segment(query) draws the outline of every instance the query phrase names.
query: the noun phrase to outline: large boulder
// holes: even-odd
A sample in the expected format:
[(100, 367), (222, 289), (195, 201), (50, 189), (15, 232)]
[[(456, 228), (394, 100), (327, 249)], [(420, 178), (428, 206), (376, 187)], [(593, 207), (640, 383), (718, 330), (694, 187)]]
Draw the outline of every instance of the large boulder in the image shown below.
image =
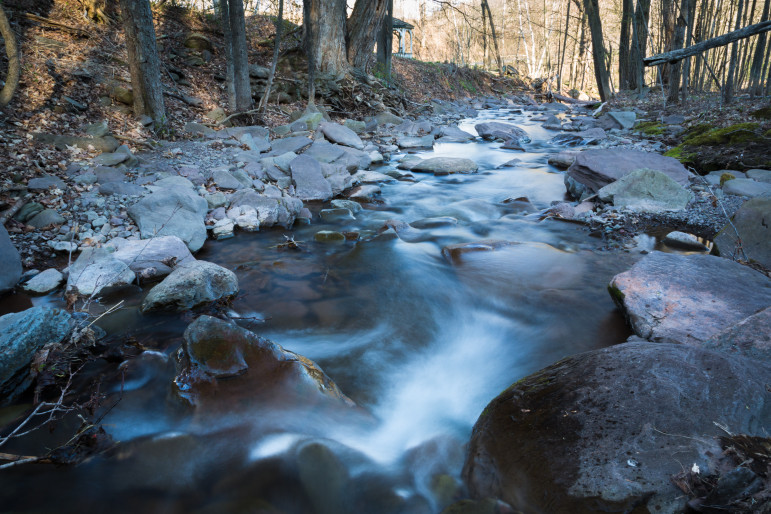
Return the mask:
[(354, 131), (347, 127), (336, 123), (325, 122), (320, 124), (319, 128), (326, 138), (334, 143), (362, 150), (364, 148), (364, 144), (358, 135)]
[(70, 332), (70, 315), (64, 310), (45, 307), (34, 307), (21, 312), (8, 314), (0, 317), (0, 406), (11, 402), (16, 396), (13, 391), (20, 393), (31, 383), (28, 371), (29, 365), (35, 353), (46, 344), (61, 342)]
[(771, 362), (771, 306), (750, 316), (711, 338), (702, 345), (705, 348), (718, 350), (728, 353), (737, 354), (767, 362)]
[(631, 326), (637, 335), (650, 340), (698, 345), (757, 312), (771, 306), (771, 279), (759, 272), (729, 260), (707, 255), (683, 255), (658, 252), (652, 252), (638, 262), (629, 270), (614, 277), (608, 288), (614, 300), (625, 313)]
[(639, 169), (632, 172), (600, 189), (598, 193), (600, 200), (611, 203), (617, 207), (646, 212), (678, 211), (684, 210), (693, 198), (693, 194), (665, 174), (655, 170), (647, 169)]
[(238, 291), (238, 283), (236, 275), (230, 270), (210, 262), (193, 260), (179, 266), (158, 284), (151, 289), (141, 304), (141, 310), (145, 312), (155, 310), (186, 311), (203, 304), (234, 296)]
[[(313, 362), (249, 331), (231, 322), (208, 316), (201, 316), (188, 326), (183, 337), (184, 342), (178, 354), (178, 374), (174, 382), (177, 394), (191, 405), (218, 409), (223, 407), (222, 402), (226, 401), (241, 405), (246, 401), (264, 399), (280, 402), (282, 409), (292, 405), (290, 400), (307, 403), (325, 398), (352, 404), (340, 391), (332, 380)], [(217, 389), (218, 394), (212, 398), (213, 387)]]
[(206, 200), (198, 195), (191, 189), (184, 187), (164, 187), (138, 201), (128, 209), (128, 214), (133, 218), (140, 230), (141, 238), (146, 239), (167, 235), (174, 235), (183, 240), (192, 252), (199, 250), (203, 245), (207, 237), (204, 219), (208, 211), (208, 205)]
[(678, 160), (655, 153), (642, 151), (617, 148), (590, 150), (578, 153), (573, 163), (565, 174), (565, 183), (569, 193), (578, 199), (584, 194), (593, 194), (603, 187), (638, 169), (652, 169), (665, 174), (682, 186), (686, 186), (689, 181), (690, 173)]
[(22, 267), (20, 255), (11, 241), (8, 233), (3, 225), (0, 225), (0, 261), (3, 265), (0, 269), (0, 294), (10, 290), (19, 282), (22, 272)]
[(472, 159), (449, 157), (434, 157), (421, 161), (411, 168), (411, 171), (433, 173), (436, 175), (445, 175), (459, 173), (475, 173), (478, 169), (477, 164)]
[(69, 268), (66, 289), (67, 293), (76, 293), (86, 297), (99, 295), (102, 290), (106, 288), (125, 286), (132, 283), (136, 276), (127, 264), (115, 258), (110, 250), (105, 248), (95, 248), (91, 247), (83, 250), (76, 261)]
[(500, 122), (486, 122), (475, 125), (475, 129), (481, 138), (488, 140), (496, 140), (509, 141), (513, 140), (522, 143), (529, 143), (530, 139), (526, 131), (514, 125)]
[(526, 512), (654, 512), (666, 514), (680, 513), (688, 499), (671, 481), (671, 476), (697, 465), (704, 477), (716, 471), (716, 459), (723, 453), (717, 437), (726, 435), (721, 426), (731, 433), (767, 436), (765, 430), (771, 423), (771, 396), (766, 388), (771, 369), (769, 363), (683, 345), (661, 343), (631, 342), (570, 357), (515, 383), (487, 406), (474, 427), (463, 474), (473, 498), (497, 497)]
[(324, 177), (320, 163), (314, 159), (304, 154), (297, 157), (291, 162), (290, 167), (292, 182), (295, 187), (296, 197), (303, 201), (312, 201), (316, 200), (325, 201), (329, 200), (332, 196), (332, 189), (329, 183)]
[(714, 241), (716, 253), (724, 257), (747, 259), (751, 262), (758, 262), (767, 268), (771, 269), (771, 197), (758, 197), (745, 202), (733, 216), (732, 223), (725, 226), (717, 235)]
[(185, 243), (178, 236), (161, 236), (155, 238), (140, 240), (128, 240), (121, 238), (116, 238), (107, 243), (106, 247), (114, 250), (112, 257), (126, 264), (135, 273), (145, 278), (169, 275), (175, 266), (195, 260)]
[(449, 126), (444, 126), (440, 128), (438, 134), (439, 138), (436, 142), (456, 142), (461, 143), (471, 141), (475, 137), (471, 134), (464, 131), (454, 124)]
[(264, 228), (278, 225), (287, 228), (291, 227), (294, 223), (300, 212), (303, 208), (303, 204), (300, 199), (293, 197), (271, 197), (261, 194), (259, 194), (252, 190), (245, 190), (233, 194), (230, 199), (230, 207), (250, 206), (256, 210), (259, 222), (259, 226)]

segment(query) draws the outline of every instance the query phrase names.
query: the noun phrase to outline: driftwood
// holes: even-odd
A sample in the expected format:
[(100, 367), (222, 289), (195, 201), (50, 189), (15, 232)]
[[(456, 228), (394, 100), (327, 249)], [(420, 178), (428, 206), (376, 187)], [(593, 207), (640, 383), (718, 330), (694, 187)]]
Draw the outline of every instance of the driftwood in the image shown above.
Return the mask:
[(599, 101), (587, 101), (575, 99), (571, 97), (566, 96), (556, 93), (552, 93), (552, 97), (560, 102), (577, 105), (590, 106), (595, 105), (599, 103)]
[(698, 43), (689, 47), (647, 57), (643, 59), (645, 66), (654, 66), (668, 63), (673, 64), (685, 58), (699, 54), (709, 49), (724, 46), (736, 41), (771, 30), (771, 20), (745, 27), (741, 29)]
[(15, 215), (16, 215), (21, 208), (32, 198), (32, 194), (29, 193), (24, 196), (16, 201), (16, 202), (12, 207), (0, 214), (0, 225), (5, 225), (5, 223)]

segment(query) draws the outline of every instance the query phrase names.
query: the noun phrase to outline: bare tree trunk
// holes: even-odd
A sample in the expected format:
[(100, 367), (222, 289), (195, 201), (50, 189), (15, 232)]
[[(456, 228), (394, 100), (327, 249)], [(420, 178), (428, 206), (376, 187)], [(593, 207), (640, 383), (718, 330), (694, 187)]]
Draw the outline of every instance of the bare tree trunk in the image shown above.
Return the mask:
[(350, 17), (347, 22), (347, 60), (355, 68), (365, 69), (371, 58), (380, 29), (389, 7), (390, 0), (357, 0)]
[(20, 77), (20, 55), (15, 34), (1, 5), (0, 6), (0, 34), (5, 42), (5, 49), (9, 64), (4, 86), (0, 92), (0, 107), (4, 107), (9, 104), (18, 86)]
[(625, 90), (630, 88), (630, 77), (633, 73), (631, 63), (631, 48), (630, 29), (633, 24), (634, 14), (635, 9), (633, 0), (622, 0), (622, 13), (619, 43), (619, 90)]
[(313, 63), (314, 69), (326, 74), (330, 74), (339, 77), (344, 76), (348, 70), (348, 64), (346, 50), (346, 0), (304, 0), (304, 45), (309, 61)]
[(587, 13), (592, 40), (592, 50), (595, 76), (599, 93), (602, 101), (607, 101), (611, 96), (611, 92), (609, 84), (609, 75), (606, 67), (605, 56), (605, 52), (599, 8), (598, 0), (584, 0), (585, 8)]
[[(686, 28), (688, 24), (687, 16), (690, 11), (690, 0), (682, 0), (680, 4), (680, 14), (677, 18), (676, 27), (672, 44), (672, 50), (678, 50), (683, 47), (685, 39)], [(680, 89), (682, 65), (681, 61), (671, 64), (670, 68), (669, 85), (668, 83), (669, 90), (667, 98), (667, 104), (678, 104), (680, 100), (679, 89)]]
[(648, 22), (650, 11), (651, 0), (638, 0), (634, 16), (634, 21), (632, 29), (632, 38), (630, 52), (630, 62), (631, 72), (628, 78), (628, 85), (630, 89), (641, 90), (645, 83), (645, 72), (643, 63), (643, 59), (646, 55), (648, 44)]
[(225, 45), (227, 62), (228, 88), (230, 108), (236, 112), (244, 112), (250, 110), (252, 106), (251, 90), (249, 76), (245, 26), (245, 16), (242, 0), (220, 0), (220, 11), (223, 30), (225, 37)]
[(561, 93), (562, 85), (562, 78), (563, 68), (566, 52), (567, 54), (567, 38), (569, 29), (570, 15), (571, 6), (572, 2), (568, 1), (567, 6), (567, 12), (566, 17), (565, 30), (563, 36), (562, 52), (560, 58), (560, 62), (558, 70), (557, 90)]
[[(759, 36), (755, 50), (752, 64), (750, 72), (750, 94), (752, 99), (757, 95), (762, 94), (762, 84), (761, 79), (764, 66), (763, 58), (765, 54), (767, 39), (767, 33), (764, 33)], [(771, 0), (765, 0), (761, 20), (766, 22), (769, 18), (769, 13), (771, 6)]]
[(492, 16), (487, 0), (482, 0), (483, 16), (485, 8), (486, 9), (493, 42), (496, 59), (498, 66), (499, 74), (503, 75), (503, 65), (501, 57), (498, 46), (496, 34)]
[(377, 43), (377, 63), (389, 83), (391, 79), (391, 67), (393, 40), (393, 0), (388, 0), (387, 11), (381, 26)]
[(281, 40), (283, 29), (283, 18), (284, 0), (279, 0), (279, 6), (278, 17), (276, 25), (276, 33), (274, 41), (274, 52), (267, 84), (263, 96), (260, 101), (259, 108), (263, 113), (266, 111), (270, 96), (276, 68), (279, 56)]
[[(733, 98), (736, 69), (736, 64), (738, 48), (738, 40), (731, 45), (731, 54), (727, 77), (724, 83), (723, 98), (723, 102), (726, 106), (732, 103)], [(739, 2), (735, 26), (735, 30), (739, 30), (741, 28), (742, 12), (744, 5), (743, 1), (739, 0)]]
[(166, 121), (160, 70), (160, 62), (158, 56), (152, 15), (149, 0), (120, 0), (121, 9), (126, 41), (133, 94), (135, 116), (148, 115), (154, 120), (156, 127), (165, 125)]

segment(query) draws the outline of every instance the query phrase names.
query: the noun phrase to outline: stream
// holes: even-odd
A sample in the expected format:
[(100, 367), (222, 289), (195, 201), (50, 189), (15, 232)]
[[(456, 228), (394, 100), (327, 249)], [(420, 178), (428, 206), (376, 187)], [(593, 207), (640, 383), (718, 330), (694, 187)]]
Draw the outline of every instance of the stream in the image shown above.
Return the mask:
[[(438, 176), (415, 173), (416, 182), (394, 181), (382, 185), (382, 204), (369, 204), (352, 219), (296, 225), (291, 229), (239, 234), (225, 241), (209, 241), (196, 256), (236, 271), (241, 291), (229, 309), (240, 325), (318, 363), (358, 407), (342, 409), (324, 406), (305, 409), (270, 400), (245, 402), (222, 399), (222, 408), (190, 414), (169, 393), (175, 372), (173, 357), (191, 315), (139, 314), (139, 288), (122, 295), (124, 307), (98, 322), (114, 341), (131, 338), (150, 350), (123, 364), (98, 360), (85, 370), (83, 381), (101, 380), (105, 430), (120, 444), (115, 451), (75, 467), (23, 466), (3, 473), (0, 500), (3, 512), (319, 512), (438, 512), (463, 496), (461, 473), (466, 443), (476, 420), (487, 404), (512, 383), (567, 356), (623, 342), (630, 333), (605, 288), (613, 276), (629, 268), (640, 256), (638, 251), (600, 251), (603, 242), (582, 225), (553, 219), (542, 220), (507, 200), (526, 196), (539, 211), (564, 198), (563, 174), (545, 162), (551, 154), (565, 149), (547, 142), (553, 136), (528, 114), (488, 109), (459, 127), (474, 134), (474, 125), (485, 120), (512, 121), (526, 130), (532, 139), (525, 152), (500, 149), (500, 142), (442, 143), (417, 155), (466, 157), (480, 165), (477, 174)], [(441, 254), (447, 245), (493, 239), (519, 243), (487, 251), (469, 252), (452, 261)], [(55, 432), (42, 431), (27, 444), (55, 445), (79, 420), (71, 416)], [(324, 243), (313, 240), (319, 230), (361, 233), (359, 242)], [(409, 222), (415, 227), (397, 236), (392, 230), (376, 235), (388, 219)], [(60, 297), (32, 298), (33, 303), (61, 306)], [(286, 236), (292, 235), (300, 250), (281, 249)], [(397, 166), (399, 154), (378, 171)], [(514, 158), (520, 159), (514, 166), (499, 167)]]

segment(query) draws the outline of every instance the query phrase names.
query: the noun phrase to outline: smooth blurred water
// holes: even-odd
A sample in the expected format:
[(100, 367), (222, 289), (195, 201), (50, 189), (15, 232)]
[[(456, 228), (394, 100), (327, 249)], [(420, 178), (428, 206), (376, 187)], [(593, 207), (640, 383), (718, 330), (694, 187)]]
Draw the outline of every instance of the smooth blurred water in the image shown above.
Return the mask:
[[(119, 452), (76, 468), (59, 470), (25, 468), (7, 475), (15, 491), (0, 493), (0, 498), (18, 511), (42, 508), (156, 512), (255, 512), (264, 503), (286, 512), (436, 512), (463, 494), (460, 478), (464, 445), (479, 414), (498, 393), (522, 377), (567, 356), (621, 342), (629, 335), (605, 288), (613, 276), (632, 265), (636, 255), (596, 251), (602, 243), (580, 225), (519, 214), (502, 200), (526, 196), (538, 210), (564, 197), (563, 175), (545, 163), (550, 153), (560, 150), (545, 143), (550, 136), (526, 115), (488, 110), (460, 125), (469, 132), (480, 119), (508, 120), (525, 128), (533, 140), (525, 152), (501, 150), (498, 143), (440, 144), (422, 156), (442, 155), (471, 158), (480, 165), (478, 174), (440, 177), (416, 174), (417, 182), (399, 182), (382, 185), (382, 204), (366, 206), (353, 220), (236, 236), (228, 241), (209, 242), (197, 257), (236, 270), (242, 291), (231, 307), (243, 326), (317, 362), (360, 408), (307, 410), (258, 402), (247, 407), (191, 416), (168, 398), (175, 367), (170, 358), (190, 317), (142, 316), (137, 309), (140, 295), (105, 323), (109, 332), (128, 332), (155, 352), (126, 365), (128, 376), (105, 364), (94, 370), (114, 399), (123, 387), (123, 398), (104, 420), (107, 430), (122, 443)], [(455, 216), (458, 224), (374, 236), (387, 220), (410, 222), (440, 216)], [(441, 254), (447, 245), (494, 239), (515, 243), (492, 251), (470, 252), (451, 262)], [(318, 230), (357, 231), (365, 236), (358, 243), (326, 244), (313, 241)], [(52, 500), (23, 497), (39, 486), (51, 492)], [(300, 245), (299, 252), (276, 247), (291, 234)], [(513, 158), (521, 160), (514, 167), (498, 168)]]

